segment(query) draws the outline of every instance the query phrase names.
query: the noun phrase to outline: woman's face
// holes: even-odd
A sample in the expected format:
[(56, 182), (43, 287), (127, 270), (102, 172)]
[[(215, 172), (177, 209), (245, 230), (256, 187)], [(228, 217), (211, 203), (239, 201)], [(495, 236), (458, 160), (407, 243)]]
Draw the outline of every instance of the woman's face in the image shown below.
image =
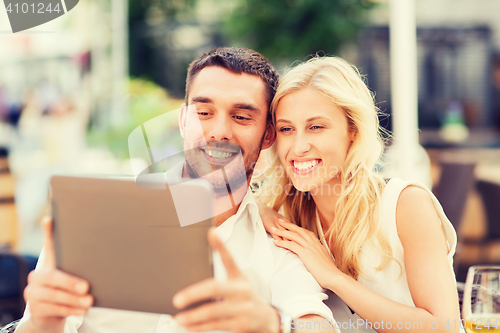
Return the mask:
[(285, 168), (295, 188), (301, 191), (310, 191), (313, 195), (327, 183), (332, 190), (339, 181), (338, 175), (346, 158), (349, 147), (355, 136), (353, 132), (349, 131), (346, 117), (342, 109), (333, 103), (315, 89), (307, 87), (284, 96), (280, 101), (276, 110), (277, 151), (281, 163)]

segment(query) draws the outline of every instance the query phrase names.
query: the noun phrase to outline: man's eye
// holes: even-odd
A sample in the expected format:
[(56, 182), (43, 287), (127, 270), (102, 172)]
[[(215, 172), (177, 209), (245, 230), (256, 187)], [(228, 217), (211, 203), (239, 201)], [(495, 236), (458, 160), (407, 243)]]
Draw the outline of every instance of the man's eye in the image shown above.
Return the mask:
[(207, 116), (210, 114), (207, 112), (199, 111), (198, 114), (200, 116)]
[(248, 118), (241, 116), (234, 116), (235, 119), (243, 121), (247, 121), (251, 119), (249, 118)]

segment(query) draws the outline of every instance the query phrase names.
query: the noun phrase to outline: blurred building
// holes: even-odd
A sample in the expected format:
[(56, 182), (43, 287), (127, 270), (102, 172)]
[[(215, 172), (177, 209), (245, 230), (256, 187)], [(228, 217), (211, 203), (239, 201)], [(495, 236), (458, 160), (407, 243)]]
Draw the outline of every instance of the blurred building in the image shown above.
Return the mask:
[[(28, 30), (12, 34), (6, 11), (0, 10), (0, 93), (0, 145), (9, 148), (9, 166), (15, 181), (15, 199), (20, 233), (19, 252), (38, 254), (41, 243), (38, 225), (41, 215), (48, 212), (48, 180), (52, 174), (63, 172), (89, 172), (88, 162), (87, 131), (89, 126), (107, 128), (115, 125), (127, 117), (127, 56), (126, 2), (119, 0), (80, 1), (76, 7), (59, 18)], [(90, 162), (95, 164), (106, 159), (100, 156)]]
[[(442, 127), (446, 122), (453, 121), (463, 122), (470, 130), (489, 128), (494, 132), (500, 131), (500, 122), (499, 85), (493, 74), (499, 66), (498, 56), (500, 48), (500, 22), (496, 16), (500, 11), (500, 2), (495, 0), (442, 0), (438, 1), (416, 0), (417, 23), (419, 94), (419, 128), (424, 129), (436, 129)], [(358, 53), (355, 61), (366, 75), (370, 88), (376, 92), (376, 98), (379, 108), (386, 113), (391, 114), (390, 95), (388, 2), (383, 2), (370, 13), (370, 24), (361, 34), (358, 45), (359, 49), (364, 51)], [(500, 146), (500, 139), (493, 135), (483, 143)], [(381, 120), (390, 129), (390, 118)]]

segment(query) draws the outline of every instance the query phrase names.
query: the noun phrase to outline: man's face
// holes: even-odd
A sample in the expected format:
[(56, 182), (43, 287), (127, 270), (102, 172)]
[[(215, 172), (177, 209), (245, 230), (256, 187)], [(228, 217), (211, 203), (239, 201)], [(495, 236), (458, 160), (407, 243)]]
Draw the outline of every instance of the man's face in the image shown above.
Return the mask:
[[(231, 184), (231, 188), (236, 184), (238, 188), (246, 184), (253, 171), (253, 167), (262, 149), (268, 148), (274, 142), (274, 128), (266, 123), (268, 108), (265, 96), (265, 84), (259, 76), (243, 73), (237, 74), (221, 67), (209, 66), (200, 71), (192, 82), (188, 96), (188, 107), (182, 107), (180, 123), (184, 139), (184, 151), (186, 159), (186, 171), (191, 178), (205, 178), (213, 185), (216, 194), (227, 194), (227, 184)], [(223, 172), (213, 172), (219, 170)]]

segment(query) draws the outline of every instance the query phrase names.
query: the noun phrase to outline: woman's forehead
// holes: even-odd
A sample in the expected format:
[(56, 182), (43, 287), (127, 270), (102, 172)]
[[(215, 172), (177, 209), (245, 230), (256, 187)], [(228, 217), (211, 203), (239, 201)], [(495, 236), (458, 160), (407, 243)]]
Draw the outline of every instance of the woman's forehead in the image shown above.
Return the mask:
[(312, 118), (323, 117), (333, 120), (338, 121), (345, 118), (345, 114), (342, 108), (337, 105), (315, 88), (308, 87), (292, 92), (282, 97), (279, 102), (276, 109), (276, 121), (281, 119), (296, 120), (307, 120)]

